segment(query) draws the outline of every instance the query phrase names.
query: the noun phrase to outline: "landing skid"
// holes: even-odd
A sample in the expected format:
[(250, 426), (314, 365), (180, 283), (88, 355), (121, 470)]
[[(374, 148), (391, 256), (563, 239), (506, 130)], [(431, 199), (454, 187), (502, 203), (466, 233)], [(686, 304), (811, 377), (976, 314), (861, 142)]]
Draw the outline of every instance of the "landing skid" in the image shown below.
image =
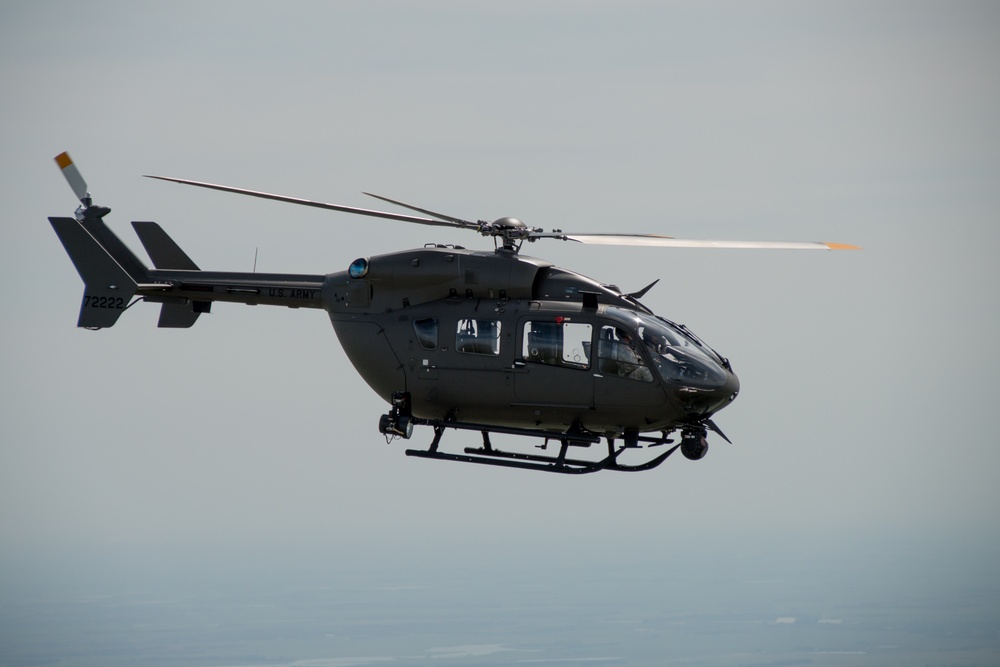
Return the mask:
[[(607, 456), (598, 460), (588, 460), (567, 457), (570, 447), (589, 447), (602, 441), (599, 436), (584, 432), (555, 434), (527, 429), (505, 428), (450, 421), (414, 419), (415, 423), (433, 426), (434, 437), (427, 450), (406, 450), (406, 455), (424, 458), (453, 461), (565, 474), (584, 474), (607, 470), (634, 472), (649, 470), (658, 466), (679, 448), (680, 444), (675, 445), (648, 461), (635, 465), (619, 463), (618, 458), (625, 450), (639, 448), (639, 441), (651, 446), (671, 444), (666, 432), (659, 438), (633, 435), (626, 444), (616, 447), (614, 438), (607, 438)], [(490, 441), (490, 433), (495, 433), (543, 438), (546, 445), (549, 440), (557, 440), (560, 444), (559, 452), (556, 456), (503, 451), (494, 448)], [(439, 446), (446, 428), (480, 431), (483, 441), (481, 448), (464, 448), (464, 455), (439, 451)]]

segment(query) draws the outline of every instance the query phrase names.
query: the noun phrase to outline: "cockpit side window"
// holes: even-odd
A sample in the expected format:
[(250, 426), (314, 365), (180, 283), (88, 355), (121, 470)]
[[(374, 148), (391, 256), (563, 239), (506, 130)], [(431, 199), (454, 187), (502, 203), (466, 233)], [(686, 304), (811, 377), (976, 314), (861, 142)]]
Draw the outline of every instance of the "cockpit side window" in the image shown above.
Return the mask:
[[(628, 351), (623, 352), (620, 342), (627, 339), (635, 356), (643, 359), (642, 346), (653, 366), (642, 370), (643, 375), (648, 372), (655, 372), (667, 382), (692, 387), (719, 388), (727, 382), (727, 374), (720, 356), (702, 343), (683, 327), (660, 318), (638, 313), (627, 313), (609, 308), (606, 312), (613, 316), (622, 316), (623, 324), (618, 326), (604, 326), (602, 338), (608, 337), (607, 342), (603, 341), (599, 353), (600, 357), (612, 357), (608, 362), (602, 361), (602, 372), (606, 363), (610, 373), (614, 363), (625, 363), (625, 369), (629, 369)], [(605, 354), (605, 349), (614, 351)]]
[(621, 327), (610, 325), (604, 325), (601, 329), (598, 345), (598, 370), (604, 374), (628, 378), (648, 382), (653, 381), (653, 374), (644, 362), (632, 333)]

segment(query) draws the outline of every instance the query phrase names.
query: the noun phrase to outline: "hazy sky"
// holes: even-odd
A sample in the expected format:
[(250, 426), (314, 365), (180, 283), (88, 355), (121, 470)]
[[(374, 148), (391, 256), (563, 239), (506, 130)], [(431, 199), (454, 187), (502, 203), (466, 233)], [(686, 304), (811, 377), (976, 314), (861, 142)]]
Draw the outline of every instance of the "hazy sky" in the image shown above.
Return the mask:
[[(4, 285), (0, 370), (0, 554), (64, 554), (150, 548), (200, 555), (233, 547), (313, 549), (328, 553), (419, 552), (433, 558), (458, 558), (498, 550), (550, 553), (569, 548), (636, 552), (691, 548), (708, 539), (738, 548), (752, 540), (790, 544), (831, 536), (846, 543), (940, 537), (960, 543), (1000, 538), (1000, 450), (995, 418), (1000, 370), (1000, 269), (1000, 5), (989, 2), (684, 3), (246, 2), (32, 2), (0, 6), (0, 189), (3, 203), (0, 284)], [(525, 252), (631, 291), (662, 278), (643, 301), (658, 313), (686, 324), (734, 363), (743, 392), (716, 420), (736, 444), (715, 438), (705, 461), (674, 460), (653, 472), (571, 478), (406, 458), (400, 441), (387, 446), (375, 428), (385, 407), (350, 366), (323, 312), (218, 304), (190, 330), (156, 330), (158, 308), (140, 303), (110, 329), (93, 333), (75, 328), (82, 284), (45, 217), (71, 214), (77, 203), (51, 158), (70, 150), (113, 229), (138, 250), (129, 220), (158, 220), (203, 269), (250, 270), (259, 247), (258, 270), (321, 273), (343, 270), (353, 259), (434, 241), (486, 248), (489, 242), (467, 233), (322, 212), (142, 179), (142, 173), (192, 178), (359, 206), (372, 206), (365, 189), (472, 220), (512, 215), (547, 229), (668, 234), (683, 237), (838, 241), (865, 247), (857, 253), (636, 249), (536, 243)], [(430, 441), (429, 429), (417, 428), (415, 443)], [(448, 433), (452, 445), (473, 434)]]

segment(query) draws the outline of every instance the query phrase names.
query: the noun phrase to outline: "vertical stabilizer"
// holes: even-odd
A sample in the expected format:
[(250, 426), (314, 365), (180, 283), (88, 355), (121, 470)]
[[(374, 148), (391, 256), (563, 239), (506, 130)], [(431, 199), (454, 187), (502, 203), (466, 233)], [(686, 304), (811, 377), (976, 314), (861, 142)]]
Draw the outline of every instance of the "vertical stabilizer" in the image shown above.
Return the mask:
[(85, 286), (77, 327), (100, 328), (113, 326), (128, 305), (131, 298), (137, 291), (137, 283), (129, 274), (89, 232), (74, 218), (50, 217), (49, 220), (83, 281)]

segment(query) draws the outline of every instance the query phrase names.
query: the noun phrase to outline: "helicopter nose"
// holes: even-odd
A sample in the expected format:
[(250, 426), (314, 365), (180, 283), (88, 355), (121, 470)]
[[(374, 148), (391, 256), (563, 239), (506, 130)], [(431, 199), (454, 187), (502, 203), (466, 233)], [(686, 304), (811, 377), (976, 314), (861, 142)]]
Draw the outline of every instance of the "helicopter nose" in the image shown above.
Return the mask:
[(717, 380), (708, 387), (708, 383), (701, 383), (697, 386), (689, 385), (683, 385), (675, 388), (675, 396), (677, 401), (690, 418), (700, 418), (709, 416), (731, 403), (738, 395), (740, 386), (739, 379), (731, 370), (719, 367), (720, 374)]

